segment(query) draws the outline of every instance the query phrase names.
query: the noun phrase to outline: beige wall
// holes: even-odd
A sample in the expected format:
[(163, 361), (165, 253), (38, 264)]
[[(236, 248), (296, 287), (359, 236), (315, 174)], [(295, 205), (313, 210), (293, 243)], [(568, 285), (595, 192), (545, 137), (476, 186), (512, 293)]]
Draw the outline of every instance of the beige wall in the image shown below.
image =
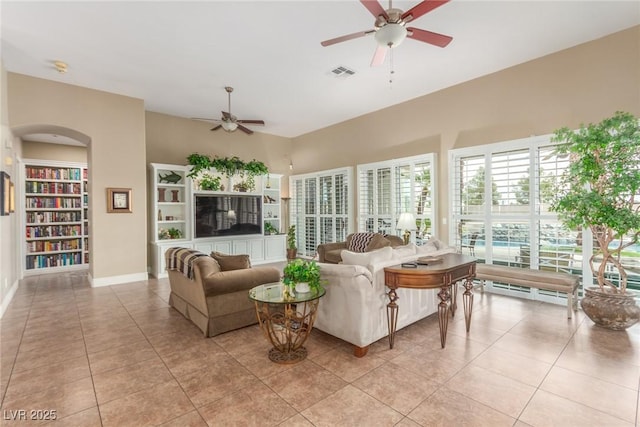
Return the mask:
[[(18, 212), (5, 216), (0, 216), (0, 318), (4, 312), (17, 288), (20, 271), (20, 252), (15, 249), (20, 247), (19, 238), (23, 234), (18, 231)], [(15, 185), (18, 177), (16, 165), (16, 158), (20, 155), (21, 145), (19, 139), (15, 138), (9, 127), (7, 76), (4, 66), (0, 61), (0, 169), (11, 177)]]
[[(146, 112), (146, 138), (147, 144), (146, 153), (147, 163), (187, 164), (186, 156), (195, 152), (219, 157), (236, 156), (246, 161), (254, 159), (264, 162), (272, 173), (283, 174), (289, 173), (289, 157), (291, 149), (291, 139), (267, 134), (259, 132), (260, 127), (253, 127), (254, 134), (248, 135), (240, 131), (229, 133), (222, 130), (210, 131), (212, 125), (207, 123), (153, 112)], [(283, 179), (283, 184), (288, 187), (288, 180)]]
[(22, 157), (25, 159), (33, 159), (50, 160), (71, 162), (80, 163), (87, 163), (87, 148), (85, 147), (48, 143), (29, 141), (23, 141), (22, 148)]
[[(13, 129), (38, 125), (52, 125), (74, 130), (88, 136), (91, 140), (87, 151), (89, 170), (89, 199), (91, 232), (90, 247), (91, 254), (90, 271), (94, 284), (105, 284), (136, 280), (146, 277), (146, 220), (145, 123), (144, 104), (142, 100), (26, 76), (9, 72), (8, 79), (10, 125)], [(106, 187), (133, 188), (132, 214), (106, 214)]]
[(443, 217), (448, 217), (447, 153), (450, 149), (498, 142), (551, 133), (556, 129), (565, 126), (577, 128), (581, 122), (596, 122), (620, 109), (640, 116), (640, 26), (486, 76), (404, 103), (308, 134), (294, 138), (292, 154), (296, 174), (433, 152), (439, 155), (439, 233), (443, 239), (448, 239), (447, 227), (442, 224)]

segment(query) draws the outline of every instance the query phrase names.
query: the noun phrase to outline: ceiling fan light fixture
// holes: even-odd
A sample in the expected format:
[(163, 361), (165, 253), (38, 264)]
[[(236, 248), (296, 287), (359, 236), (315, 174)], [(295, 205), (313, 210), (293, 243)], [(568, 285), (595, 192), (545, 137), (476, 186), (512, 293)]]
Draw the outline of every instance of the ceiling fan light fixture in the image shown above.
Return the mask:
[(376, 31), (374, 36), (378, 44), (383, 47), (388, 47), (393, 48), (399, 45), (406, 38), (407, 34), (407, 30), (403, 24), (388, 23)]
[(228, 121), (222, 121), (221, 126), (222, 124), (223, 129), (228, 132), (232, 132), (236, 130), (238, 128), (238, 124), (236, 122)]

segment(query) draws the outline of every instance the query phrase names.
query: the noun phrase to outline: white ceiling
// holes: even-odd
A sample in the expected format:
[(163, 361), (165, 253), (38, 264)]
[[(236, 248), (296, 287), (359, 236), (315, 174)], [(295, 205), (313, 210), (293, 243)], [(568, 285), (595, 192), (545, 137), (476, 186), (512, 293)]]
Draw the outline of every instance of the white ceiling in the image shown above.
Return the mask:
[[(241, 119), (264, 119), (267, 126), (253, 130), (286, 137), (294, 137), (460, 83), (640, 24), (640, 2), (636, 0), (620, 1), (509, 1), (453, 0), (414, 21), (412, 26), (454, 36), (450, 45), (443, 49), (408, 39), (393, 51), (394, 77), (390, 85), (389, 55), (382, 67), (369, 67), (376, 45), (372, 35), (328, 47), (320, 46), (322, 40), (373, 28), (374, 18), (358, 1), (295, 1), (123, 2), (1, 2), (2, 61), (9, 71), (144, 99), (146, 110), (184, 117), (220, 117), (220, 110), (227, 110), (227, 96), (223, 86), (234, 86), (231, 111)], [(357, 73), (347, 78), (333, 77), (330, 70), (344, 65)], [(420, 1), (395, 1), (392, 6), (406, 11)], [(60, 75), (52, 64), (57, 60), (68, 62), (68, 72)]]

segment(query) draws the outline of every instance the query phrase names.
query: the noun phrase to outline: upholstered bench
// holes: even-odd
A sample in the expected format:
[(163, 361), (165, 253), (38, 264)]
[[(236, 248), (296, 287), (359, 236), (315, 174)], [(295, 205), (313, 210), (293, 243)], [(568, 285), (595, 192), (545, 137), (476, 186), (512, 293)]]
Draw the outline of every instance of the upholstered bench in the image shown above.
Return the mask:
[(577, 312), (577, 292), (579, 284), (579, 277), (574, 275), (562, 272), (534, 270), (500, 265), (485, 264), (479, 263), (476, 267), (476, 279), (481, 280), (483, 289), (485, 280), (546, 290), (563, 292), (567, 294), (567, 308), (568, 318), (572, 318), (572, 309)]

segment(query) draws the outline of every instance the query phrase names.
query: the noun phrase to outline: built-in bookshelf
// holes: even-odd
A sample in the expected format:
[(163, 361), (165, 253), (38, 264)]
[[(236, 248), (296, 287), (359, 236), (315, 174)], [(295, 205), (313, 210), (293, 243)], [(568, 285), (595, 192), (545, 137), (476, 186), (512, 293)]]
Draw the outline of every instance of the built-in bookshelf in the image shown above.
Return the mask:
[(85, 164), (35, 160), (25, 160), (24, 177), (25, 234), (24, 255), (24, 269), (26, 273), (56, 272), (62, 269), (84, 267), (89, 263), (88, 238), (88, 215), (87, 168)]
[(263, 208), (263, 231), (267, 234), (271, 234), (268, 230), (275, 230), (273, 234), (279, 233), (284, 233), (287, 231), (282, 229), (283, 225), (281, 215), (280, 195), (281, 189), (280, 190), (281, 175), (272, 174), (262, 178)]
[(189, 204), (190, 195), (187, 184), (188, 167), (175, 165), (159, 164), (150, 164), (151, 180), (152, 188), (150, 193), (151, 197), (152, 217), (151, 241), (156, 242), (167, 240), (187, 240), (191, 239)]

